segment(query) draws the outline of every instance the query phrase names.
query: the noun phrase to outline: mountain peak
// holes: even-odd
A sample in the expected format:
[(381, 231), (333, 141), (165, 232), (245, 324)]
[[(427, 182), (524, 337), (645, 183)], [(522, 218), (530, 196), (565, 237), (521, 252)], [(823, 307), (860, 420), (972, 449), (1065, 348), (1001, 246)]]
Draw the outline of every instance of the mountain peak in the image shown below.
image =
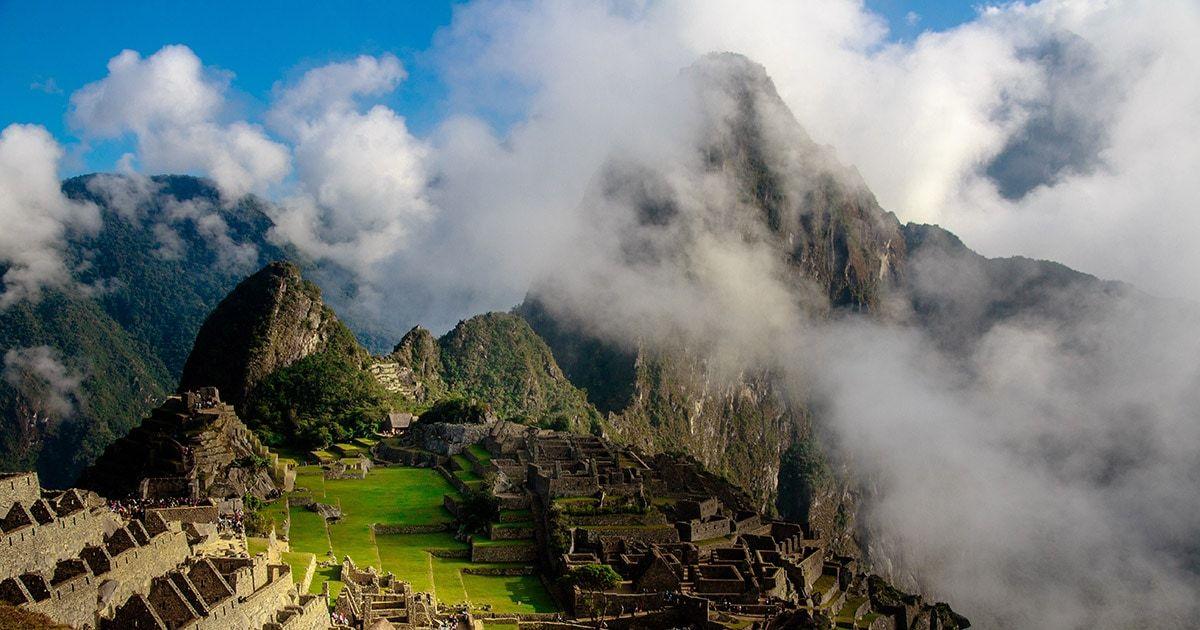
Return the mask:
[[(214, 309), (201, 328), (184, 368), (179, 387), (181, 392), (208, 386), (217, 387), (226, 401), (239, 405), (262, 378), (305, 357), (329, 348), (332, 343), (350, 334), (322, 300), (319, 288), (303, 278), (298, 267), (290, 262), (274, 261), (244, 280)], [(351, 343), (347, 351), (362, 352)]]

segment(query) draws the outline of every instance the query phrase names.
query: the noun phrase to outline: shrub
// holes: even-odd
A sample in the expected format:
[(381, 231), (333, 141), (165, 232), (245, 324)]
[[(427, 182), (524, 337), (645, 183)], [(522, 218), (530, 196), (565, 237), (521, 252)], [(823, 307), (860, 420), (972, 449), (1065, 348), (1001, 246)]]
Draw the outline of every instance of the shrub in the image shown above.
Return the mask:
[(472, 399), (455, 396), (451, 396), (438, 401), (428, 410), (420, 416), (420, 423), (440, 423), (459, 424), (484, 423), (492, 414), (490, 406)]

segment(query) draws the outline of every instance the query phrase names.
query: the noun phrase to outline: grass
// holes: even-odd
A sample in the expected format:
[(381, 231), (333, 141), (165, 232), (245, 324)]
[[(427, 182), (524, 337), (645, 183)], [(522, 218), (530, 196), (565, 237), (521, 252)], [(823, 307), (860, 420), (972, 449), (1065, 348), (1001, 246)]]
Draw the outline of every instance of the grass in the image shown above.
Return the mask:
[(363, 453), (363, 448), (357, 445), (349, 443), (336, 443), (329, 450), (344, 457), (354, 457)]
[(501, 510), (501, 514), (512, 520), (524, 521), (532, 519), (532, 511), (529, 509), (520, 509), (518, 510)]
[(413, 584), (415, 590), (432, 591), (434, 586), (431, 572), (432, 568), (432, 560), (443, 560), (439, 558), (432, 558), (427, 549), (467, 549), (467, 543), (456, 540), (448, 533), (424, 534), (382, 535), (375, 537), (383, 571), (390, 571)]
[(334, 601), (343, 586), (340, 580), (340, 566), (324, 567), (318, 566), (315, 571), (313, 581), (310, 587), (309, 592), (313, 594), (319, 594), (322, 590), (323, 582), (330, 582), (330, 602)]
[(453, 487), (434, 470), (421, 468), (385, 467), (372, 470), (365, 479), (324, 480), (324, 493), (326, 498), (335, 497), (344, 514), (343, 522), (360, 522), (368, 525), (376, 523), (393, 524), (424, 524), (450, 522), (453, 518), (442, 506), (442, 495), (456, 493)]
[(530, 521), (511, 521), (509, 522), (499, 522), (491, 524), (493, 529), (503, 529), (522, 528), (533, 527), (533, 523)]
[(460, 454), (451, 456), (451, 458), (454, 462), (457, 468), (456, 473), (465, 471), (473, 473), (473, 466), (472, 462), (462, 455)]
[(589, 497), (564, 497), (553, 499), (553, 503), (557, 505), (568, 506), (586, 505), (592, 507), (596, 507), (600, 504), (597, 499)]
[(268, 542), (266, 538), (256, 537), (247, 537), (247, 552), (252, 556), (267, 551)]
[(323, 558), (330, 549), (330, 542), (324, 521), (318, 514), (303, 507), (291, 507), (291, 527), (289, 531), (289, 543), (292, 551), (304, 551), (312, 553)]
[(476, 547), (518, 547), (531, 546), (535, 544), (533, 541), (527, 539), (523, 540), (491, 540), (484, 538), (475, 538), (472, 543)]
[(293, 583), (300, 583), (303, 579), (305, 573), (310, 563), (315, 563), (315, 554), (306, 552), (285, 552), (280, 555), (284, 563), (288, 564), (291, 568)]
[(484, 576), (463, 574), (462, 578), (469, 600), (474, 604), (485, 602), (490, 604), (494, 612), (506, 613), (531, 612), (554, 612), (558, 609), (537, 576)]
[(481, 464), (485, 464), (491, 460), (492, 458), (491, 454), (479, 444), (471, 444), (467, 449)]
[[(439, 558), (429, 554), (430, 549), (468, 549), (467, 543), (455, 539), (451, 533), (375, 535), (372, 524), (429, 524), (450, 522), (453, 518), (442, 506), (443, 494), (458, 495), (453, 487), (433, 469), (385, 467), (372, 469), (365, 479), (325, 480), (318, 466), (304, 466), (297, 470), (297, 487), (310, 492), (315, 500), (339, 506), (344, 514), (342, 520), (327, 524), (316, 513), (300, 506), (291, 509), (292, 527), (290, 541), (293, 552), (314, 554), (319, 561), (332, 549), (338, 561), (347, 554), (359, 565), (368, 565), (393, 573), (419, 591), (432, 592), (443, 603), (489, 604), (496, 612), (544, 612), (557, 610), (537, 576), (475, 576), (461, 573), (463, 568), (500, 565), (473, 564), (466, 558)], [(310, 592), (319, 593), (323, 581), (331, 581), (331, 593), (334, 597), (341, 587), (336, 567), (318, 568)], [(531, 545), (531, 541), (495, 541), (505, 545)], [(480, 541), (475, 544), (496, 544), (492, 541)]]

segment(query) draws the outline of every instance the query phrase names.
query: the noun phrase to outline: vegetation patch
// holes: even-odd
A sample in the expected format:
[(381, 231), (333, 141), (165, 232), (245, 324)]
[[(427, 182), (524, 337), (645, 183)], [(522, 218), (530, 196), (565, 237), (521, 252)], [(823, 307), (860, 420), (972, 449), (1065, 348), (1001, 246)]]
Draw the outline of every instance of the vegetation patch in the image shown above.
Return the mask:
[[(297, 487), (317, 500), (341, 507), (343, 518), (326, 524), (319, 515), (303, 507), (293, 506), (290, 542), (293, 552), (311, 554), (321, 561), (331, 549), (338, 562), (348, 554), (357, 564), (391, 572), (418, 590), (432, 593), (445, 604), (485, 605), (495, 612), (550, 612), (558, 610), (536, 575), (466, 575), (462, 569), (495, 569), (494, 573), (521, 573), (521, 564), (471, 563), (468, 543), (455, 539), (452, 531), (408, 534), (376, 533), (374, 525), (420, 526), (451, 523), (452, 518), (441, 502), (445, 493), (458, 498), (458, 493), (435, 470), (424, 468), (386, 467), (373, 468), (364, 479), (324, 480), (320, 467), (306, 466), (297, 469)], [(319, 592), (322, 581), (331, 580), (332, 593), (341, 589), (334, 570), (318, 567), (310, 592)], [(485, 506), (480, 492), (479, 519), (484, 526), (499, 515), (491, 498)], [(507, 546), (532, 546), (531, 541), (501, 541)], [(529, 510), (518, 511), (527, 521), (512, 525), (528, 526)], [(493, 544), (482, 539), (475, 544)], [(470, 504), (470, 496), (460, 500)]]

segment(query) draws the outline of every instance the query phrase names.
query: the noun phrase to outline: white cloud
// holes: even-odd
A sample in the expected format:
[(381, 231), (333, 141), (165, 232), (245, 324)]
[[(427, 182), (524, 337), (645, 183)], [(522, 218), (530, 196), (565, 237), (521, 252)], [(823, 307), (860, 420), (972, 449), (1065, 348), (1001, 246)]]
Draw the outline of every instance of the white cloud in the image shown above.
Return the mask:
[(0, 131), (0, 226), (0, 262), (8, 267), (2, 278), (4, 291), (0, 295), (0, 308), (4, 308), (21, 299), (37, 299), (44, 286), (64, 287), (72, 284), (63, 253), (64, 240), (71, 234), (93, 232), (99, 228), (99, 214), (95, 205), (72, 202), (61, 193), (58, 165), (64, 152), (48, 132), (40, 126), (13, 124)]
[(72, 95), (70, 121), (87, 137), (104, 139), (131, 133), (137, 138), (138, 160), (144, 169), (159, 172), (199, 171), (212, 177), (227, 195), (237, 197), (249, 192), (262, 192), (285, 177), (290, 167), (287, 148), (268, 138), (259, 126), (245, 122), (221, 123), (220, 118), (225, 108), (229, 76), (206, 68), (187, 46), (166, 46), (144, 60), (136, 51), (126, 50), (109, 61), (107, 77), (85, 86)]
[(78, 409), (78, 404), (82, 400), (81, 377), (63, 364), (58, 351), (47, 346), (8, 349), (3, 358), (3, 369), (0, 373), (4, 380), (34, 405), (40, 416), (50, 419), (62, 419), (72, 416)]
[(381, 104), (362, 111), (359, 99), (386, 94), (406, 75), (395, 57), (361, 57), (349, 62), (331, 64), (307, 71), (295, 84), (276, 87), (276, 102), (268, 116), (275, 128), (293, 143), (296, 166), (296, 186), (275, 215), (276, 233), (315, 258), (333, 261), (357, 273), (363, 280), (371, 281), (383, 273), (381, 263), (410, 245), (407, 237), (434, 212), (426, 196), (429, 183), (427, 144), (411, 135), (403, 117)]

